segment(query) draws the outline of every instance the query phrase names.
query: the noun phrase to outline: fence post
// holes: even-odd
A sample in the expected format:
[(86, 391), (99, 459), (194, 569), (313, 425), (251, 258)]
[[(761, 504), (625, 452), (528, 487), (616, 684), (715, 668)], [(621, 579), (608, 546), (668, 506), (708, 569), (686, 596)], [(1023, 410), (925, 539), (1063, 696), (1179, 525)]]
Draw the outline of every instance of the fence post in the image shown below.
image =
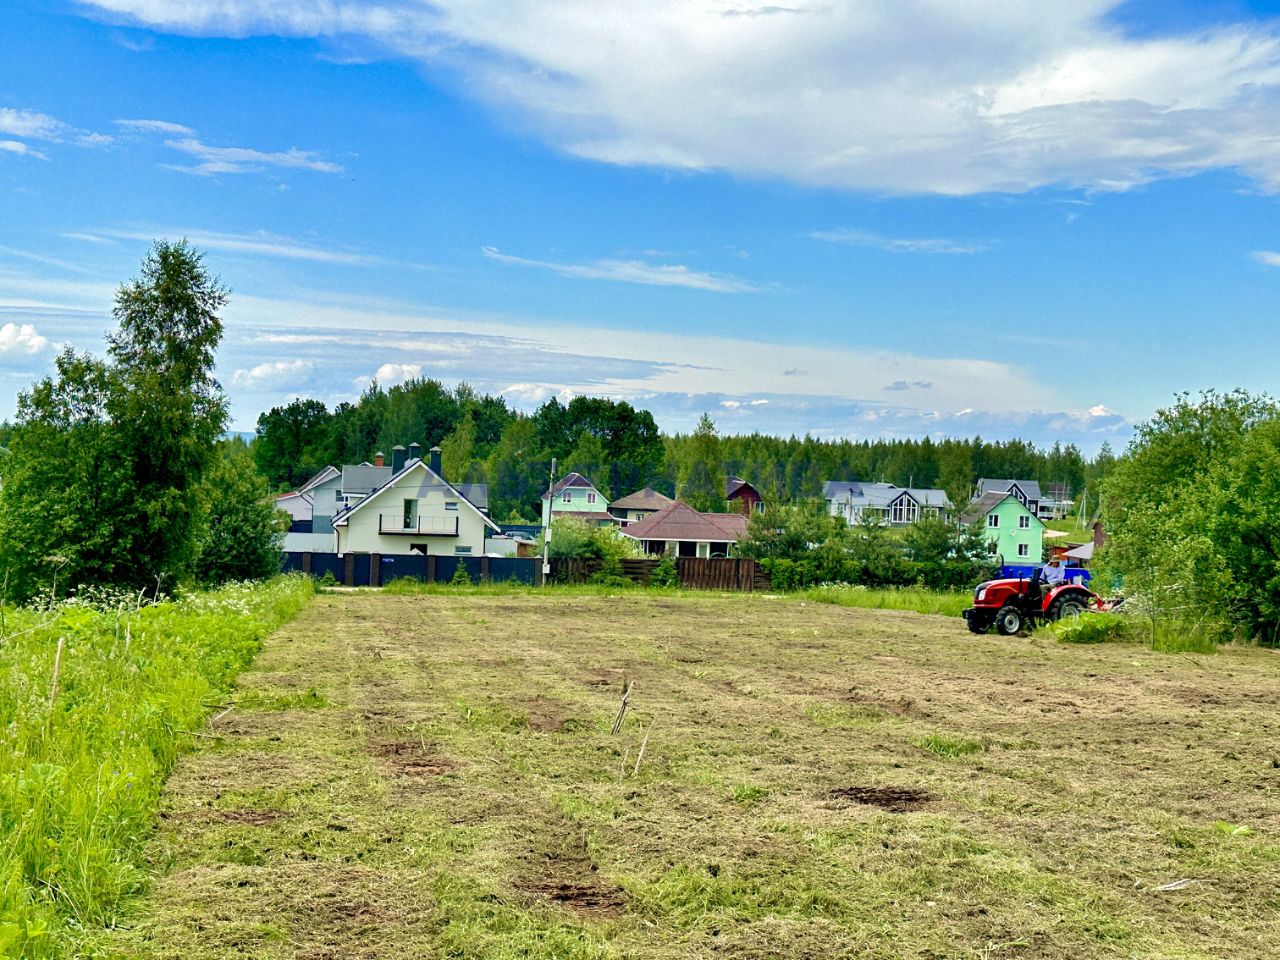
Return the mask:
[(344, 557), (344, 585), (350, 587), (354, 586), (354, 578), (355, 554), (348, 552)]
[(482, 556), (480, 559), (480, 581), (483, 583), (488, 581), (490, 577), (490, 558), (486, 556)]
[(370, 587), (381, 587), (380, 576), (380, 553), (370, 553)]
[(312, 567), (312, 554), (310, 551), (302, 552), (301, 559), (301, 572), (308, 575), (311, 573)]
[(434, 583), (436, 579), (436, 557), (429, 554), (426, 559), (426, 583)]

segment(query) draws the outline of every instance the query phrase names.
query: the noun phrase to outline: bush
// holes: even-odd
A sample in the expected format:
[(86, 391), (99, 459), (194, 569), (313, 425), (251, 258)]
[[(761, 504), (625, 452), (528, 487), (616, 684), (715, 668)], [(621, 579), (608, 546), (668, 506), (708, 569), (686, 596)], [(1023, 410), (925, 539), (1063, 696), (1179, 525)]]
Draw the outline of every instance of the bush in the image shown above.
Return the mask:
[(615, 556), (605, 556), (601, 568), (591, 576), (589, 582), (596, 585), (615, 587), (630, 587), (634, 585), (630, 579), (624, 575), (620, 557)]
[(648, 582), (648, 586), (666, 588), (679, 586), (678, 568), (674, 557), (666, 553), (661, 558), (658, 564), (651, 574)]

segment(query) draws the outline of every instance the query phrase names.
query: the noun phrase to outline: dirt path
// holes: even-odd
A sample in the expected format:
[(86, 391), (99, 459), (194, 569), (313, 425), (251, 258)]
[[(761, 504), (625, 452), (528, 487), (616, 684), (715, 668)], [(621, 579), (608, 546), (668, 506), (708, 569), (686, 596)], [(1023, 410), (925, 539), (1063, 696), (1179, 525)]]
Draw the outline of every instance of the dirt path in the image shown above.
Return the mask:
[[(970, 637), (956, 620), (739, 597), (397, 596), (366, 593), (323, 596), (269, 642), (243, 684), (242, 701), (171, 777), (153, 853), (160, 877), (116, 945), (126, 955), (181, 958), (564, 957), (1272, 957), (1280, 937), (1280, 656), (1240, 649), (1208, 657), (1163, 657), (1133, 646), (1071, 647), (1027, 640)], [(610, 734), (625, 677), (636, 683), (621, 734)]]

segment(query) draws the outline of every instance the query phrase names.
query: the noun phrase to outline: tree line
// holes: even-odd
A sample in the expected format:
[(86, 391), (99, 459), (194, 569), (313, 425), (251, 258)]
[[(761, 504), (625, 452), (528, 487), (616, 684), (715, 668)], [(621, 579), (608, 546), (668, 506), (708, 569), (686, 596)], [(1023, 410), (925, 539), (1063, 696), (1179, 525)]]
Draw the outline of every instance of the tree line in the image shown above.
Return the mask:
[(647, 486), (704, 510), (724, 509), (724, 478), (736, 475), (751, 482), (771, 502), (796, 503), (820, 498), (824, 480), (876, 481), (946, 490), (954, 503), (967, 503), (978, 477), (1027, 479), (1062, 484), (1075, 493), (1096, 489), (1117, 460), (1108, 444), (1089, 459), (1075, 445), (1055, 443), (1046, 450), (1024, 440), (938, 439), (821, 440), (811, 436), (782, 438), (759, 433), (721, 436), (707, 415), (690, 434), (662, 435), (649, 411), (607, 398), (575, 397), (564, 404), (553, 397), (528, 415), (510, 408), (503, 397), (481, 394), (464, 383), (450, 390), (438, 380), (423, 377), (385, 388), (373, 382), (356, 401), (329, 408), (314, 399), (298, 399), (260, 415), (253, 444), (254, 460), (275, 490), (296, 489), (327, 465), (365, 462), (399, 444), (441, 445), (445, 474), (453, 482), (488, 482), (492, 515), (505, 522), (535, 521), (554, 457), (560, 477), (575, 470), (594, 482), (605, 496), (615, 499)]

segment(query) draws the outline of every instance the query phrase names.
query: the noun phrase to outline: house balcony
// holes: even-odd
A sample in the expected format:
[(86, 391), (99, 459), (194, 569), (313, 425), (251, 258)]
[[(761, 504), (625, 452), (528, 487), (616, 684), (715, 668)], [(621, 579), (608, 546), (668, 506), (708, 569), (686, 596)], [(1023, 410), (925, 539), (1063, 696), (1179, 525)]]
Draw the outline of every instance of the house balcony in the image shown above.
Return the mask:
[(458, 517), (437, 517), (421, 516), (407, 519), (401, 514), (379, 514), (379, 535), (421, 536), (432, 537), (457, 537), (459, 533)]

